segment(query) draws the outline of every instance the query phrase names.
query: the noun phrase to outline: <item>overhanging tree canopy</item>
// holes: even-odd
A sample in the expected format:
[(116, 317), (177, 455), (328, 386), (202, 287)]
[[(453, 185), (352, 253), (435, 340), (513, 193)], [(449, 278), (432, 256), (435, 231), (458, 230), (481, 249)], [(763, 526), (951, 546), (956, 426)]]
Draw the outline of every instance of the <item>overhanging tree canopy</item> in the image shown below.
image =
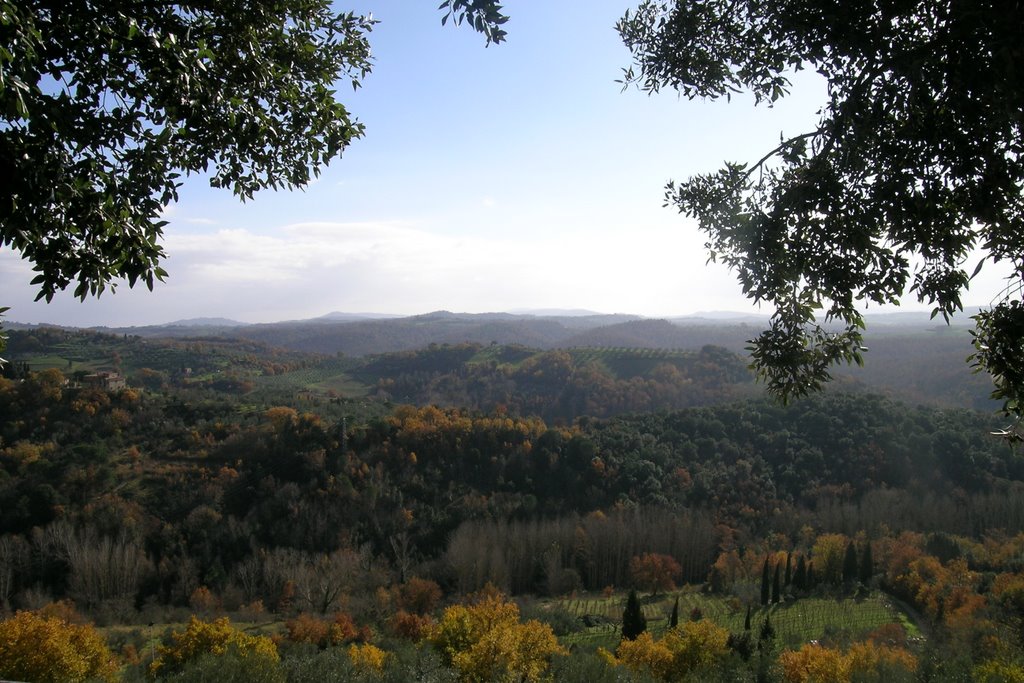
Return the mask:
[(652, 93), (668, 87), (687, 97), (720, 97), (746, 90), (765, 103), (786, 95), (792, 69), (814, 69), (826, 79), (829, 93), (816, 128), (791, 137), (753, 163), (726, 163), (719, 171), (668, 184), (665, 201), (700, 222), (711, 257), (733, 268), (747, 297), (776, 306), (769, 328), (753, 341), (751, 358), (769, 389), (785, 399), (821, 388), (834, 362), (861, 362), (863, 320), (859, 308), (863, 302), (894, 303), (908, 291), (934, 306), (935, 314), (947, 316), (962, 308), (961, 297), (977, 269), (966, 260), (973, 249), (981, 249), (986, 261), (1010, 263), (1014, 272), (1002, 299), (976, 317), (974, 362), (992, 376), (1006, 410), (1019, 416), (1024, 408), (1024, 306), (1021, 301), (1024, 272), (1024, 96), (1024, 6), (1014, 0), (685, 0), (645, 1), (616, 26), (635, 59), (624, 80)]
[[(335, 95), (339, 80), (357, 88), (372, 66), (368, 36), (375, 22), (371, 17), (332, 10), (329, 0), (229, 0), (150, 3), (125, 0), (0, 0), (0, 245), (12, 247), (33, 263), (40, 297), (46, 299), (75, 282), (75, 296), (99, 295), (119, 277), (150, 286), (166, 274), (158, 265), (165, 253), (160, 245), (162, 208), (176, 199), (181, 175), (208, 171), (212, 185), (229, 188), (244, 201), (259, 189), (302, 187), (364, 131)], [(488, 43), (504, 40), (502, 7), (491, 0), (444, 0), (442, 21), (465, 22), (485, 35)]]
[[(363, 132), (363, 127), (334, 96), (339, 80), (357, 87), (373, 66), (368, 36), (375, 22), (371, 17), (334, 11), (329, 0), (203, 0), (157, 3), (122, 0), (0, 0), (0, 246), (10, 246), (34, 264), (39, 295), (47, 300), (73, 283), (76, 297), (98, 296), (120, 278), (152, 286), (163, 277), (162, 210), (176, 200), (182, 174), (209, 172), (212, 186), (229, 188), (244, 201), (261, 189), (303, 187)], [(444, 0), (442, 22), (466, 23), (494, 44), (505, 40), (504, 17), (496, 0)]]

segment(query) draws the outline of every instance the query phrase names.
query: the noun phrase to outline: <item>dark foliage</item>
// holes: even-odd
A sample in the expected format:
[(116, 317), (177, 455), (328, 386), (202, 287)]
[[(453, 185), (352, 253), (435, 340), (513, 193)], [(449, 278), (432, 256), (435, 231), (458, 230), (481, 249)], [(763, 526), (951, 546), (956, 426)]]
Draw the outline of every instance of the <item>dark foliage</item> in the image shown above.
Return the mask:
[(628, 595), (626, 605), (623, 612), (622, 625), (621, 631), (623, 639), (634, 640), (642, 633), (646, 630), (647, 626), (646, 618), (643, 614), (636, 592), (632, 589)]

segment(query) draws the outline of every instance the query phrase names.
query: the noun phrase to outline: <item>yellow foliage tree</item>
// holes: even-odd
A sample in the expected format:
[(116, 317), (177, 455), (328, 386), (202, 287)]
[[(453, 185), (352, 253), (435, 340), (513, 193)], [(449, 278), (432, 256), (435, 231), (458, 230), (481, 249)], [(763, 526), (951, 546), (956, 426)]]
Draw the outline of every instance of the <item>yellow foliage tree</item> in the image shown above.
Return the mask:
[(159, 655), (149, 668), (150, 675), (154, 676), (179, 669), (186, 663), (203, 654), (224, 655), (230, 647), (236, 649), (240, 657), (264, 660), (267, 666), (276, 666), (280, 660), (275, 644), (268, 637), (248, 635), (232, 626), (228, 618), (224, 617), (211, 622), (202, 621), (193, 616), (184, 632), (173, 632), (174, 645), (162, 646), (158, 649)]
[(46, 616), (30, 612), (17, 612), (14, 616), (0, 623), (0, 678), (38, 683), (75, 683), (88, 680), (114, 681), (118, 664), (94, 626), (74, 624), (55, 616)]
[(840, 583), (842, 579), (842, 568), (847, 546), (851, 540), (843, 534), (823, 534), (817, 538), (812, 550), (812, 557), (817, 575), (820, 581), (836, 584)]
[(655, 640), (649, 632), (645, 632), (633, 640), (622, 640), (614, 657), (606, 652), (598, 653), (609, 663), (625, 666), (638, 673), (644, 673), (660, 680), (671, 681), (714, 669), (728, 653), (728, 631), (707, 619), (694, 622), (687, 622), (676, 628), (670, 629), (661, 640)]
[(462, 681), (469, 683), (483, 683), (493, 681), (533, 682), (542, 680), (552, 655), (568, 653), (559, 644), (550, 627), (535, 620), (520, 624), (518, 607), (501, 596), (489, 595), (472, 605), (455, 605), (446, 609), (439, 623), (430, 629), (428, 639), (438, 650), (446, 661), (458, 670)]
[(708, 619), (683, 623), (679, 628), (670, 630), (664, 639), (674, 655), (674, 669), (677, 674), (682, 675), (713, 669), (729, 652), (728, 644), (729, 632)]
[(850, 680), (849, 663), (840, 651), (823, 647), (817, 644), (806, 644), (797, 651), (785, 651), (781, 653), (778, 660), (785, 680), (789, 683), (846, 683)]
[(623, 639), (618, 648), (614, 659), (608, 660), (612, 663), (623, 665), (636, 672), (644, 672), (655, 678), (667, 680), (673, 668), (673, 653), (663, 639), (656, 641), (649, 631), (645, 631), (633, 640)]
[(861, 642), (851, 645), (846, 655), (851, 676), (858, 680), (885, 680), (890, 677), (886, 673), (898, 670), (909, 672), (916, 672), (918, 663), (914, 655), (902, 648), (879, 644), (871, 642)]
[(387, 656), (385, 651), (369, 643), (350, 645), (347, 651), (348, 656), (356, 670), (377, 673), (382, 673)]

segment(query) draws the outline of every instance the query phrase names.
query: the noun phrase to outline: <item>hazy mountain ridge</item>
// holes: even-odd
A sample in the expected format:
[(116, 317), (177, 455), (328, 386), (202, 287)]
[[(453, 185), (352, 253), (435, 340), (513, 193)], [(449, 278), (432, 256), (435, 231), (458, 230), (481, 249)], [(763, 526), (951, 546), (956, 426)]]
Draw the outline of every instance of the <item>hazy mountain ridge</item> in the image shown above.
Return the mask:
[[(750, 341), (764, 329), (766, 319), (753, 316), (707, 313), (667, 320), (623, 314), (608, 315), (583, 313), (565, 316), (501, 313), (469, 314), (437, 311), (416, 316), (361, 318), (360, 314), (334, 313), (311, 320), (228, 326), (229, 319), (201, 319), (158, 326), (89, 329), (111, 334), (154, 338), (248, 340), (291, 351), (355, 357), (420, 349), (436, 344), (519, 345), (534, 349), (581, 348), (627, 348), (696, 350), (711, 344), (744, 355)], [(836, 378), (861, 384), (913, 402), (992, 410), (998, 405), (988, 398), (992, 388), (987, 376), (973, 373), (965, 358), (972, 352), (968, 311), (955, 318), (949, 326), (921, 311), (867, 315), (865, 367), (839, 366), (832, 371)], [(56, 327), (4, 323), (9, 330)]]

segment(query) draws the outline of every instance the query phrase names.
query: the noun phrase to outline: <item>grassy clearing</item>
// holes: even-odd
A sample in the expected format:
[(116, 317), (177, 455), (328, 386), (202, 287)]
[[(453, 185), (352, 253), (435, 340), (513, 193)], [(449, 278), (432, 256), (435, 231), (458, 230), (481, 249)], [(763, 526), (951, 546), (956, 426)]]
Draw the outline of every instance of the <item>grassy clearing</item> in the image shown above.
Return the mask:
[(349, 373), (352, 363), (346, 359), (329, 359), (310, 367), (278, 375), (262, 376), (257, 379), (257, 385), (271, 389), (291, 391), (306, 390), (322, 393), (333, 391), (340, 395), (352, 398), (359, 398), (368, 395), (368, 386), (353, 379)]
[(627, 379), (648, 375), (660, 365), (667, 364), (674, 365), (684, 372), (695, 356), (692, 352), (678, 350), (620, 347), (602, 348), (580, 347), (569, 350), (577, 364), (598, 363), (619, 379)]

